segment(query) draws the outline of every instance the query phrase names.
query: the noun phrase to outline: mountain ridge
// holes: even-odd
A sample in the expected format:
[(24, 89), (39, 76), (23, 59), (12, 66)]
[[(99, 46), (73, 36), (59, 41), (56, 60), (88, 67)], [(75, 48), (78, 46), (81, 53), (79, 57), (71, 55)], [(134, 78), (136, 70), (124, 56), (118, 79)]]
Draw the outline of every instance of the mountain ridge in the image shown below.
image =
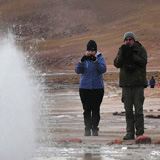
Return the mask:
[(80, 57), (85, 53), (87, 43), (90, 39), (94, 39), (97, 43), (98, 49), (103, 55), (110, 69), (115, 69), (113, 66), (113, 61), (118, 51), (118, 48), (122, 45), (124, 32), (132, 31), (136, 34), (137, 40), (141, 42), (143, 46), (147, 49), (148, 55), (148, 62), (147, 69), (160, 69), (159, 65), (160, 55), (160, 46), (159, 42), (160, 38), (160, 24), (159, 20), (160, 8), (160, 2), (157, 0), (138, 0), (132, 1), (126, 0), (122, 1), (116, 0), (111, 1), (109, 0), (83, 0), (79, 1), (69, 0), (56, 0), (52, 1), (48, 0), (22, 0), (24, 1), (16, 0), (10, 0), (8, 1), (0, 0), (0, 20), (1, 28), (10, 28), (13, 32), (21, 41), (26, 51), (29, 50), (31, 46), (35, 48), (36, 52), (30, 52), (30, 56), (34, 58), (36, 63), (41, 69), (51, 71), (57, 69), (64, 69), (73, 70)]

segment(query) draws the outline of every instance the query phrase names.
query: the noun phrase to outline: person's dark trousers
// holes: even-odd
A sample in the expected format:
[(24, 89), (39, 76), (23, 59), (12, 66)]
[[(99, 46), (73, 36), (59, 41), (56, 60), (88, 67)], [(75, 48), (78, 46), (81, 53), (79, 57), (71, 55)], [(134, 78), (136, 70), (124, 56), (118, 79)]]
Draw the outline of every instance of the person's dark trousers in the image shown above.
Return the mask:
[(84, 114), (83, 112), (84, 118), (85, 129), (89, 129), (96, 130), (98, 131), (98, 127), (100, 119), (100, 107), (103, 97), (104, 93), (104, 89), (79, 89), (79, 92), (81, 100), (83, 106)]
[(154, 88), (154, 85), (151, 85), (151, 88)]
[[(144, 94), (144, 87), (138, 86), (140, 87), (123, 87), (122, 90), (122, 101), (124, 104), (124, 106), (126, 114), (126, 127), (127, 135), (132, 136), (130, 137), (134, 136), (135, 132), (135, 128), (136, 130), (136, 135), (139, 136), (139, 135), (143, 135), (144, 131), (144, 117), (143, 112)], [(135, 108), (135, 115), (133, 112), (133, 105)]]

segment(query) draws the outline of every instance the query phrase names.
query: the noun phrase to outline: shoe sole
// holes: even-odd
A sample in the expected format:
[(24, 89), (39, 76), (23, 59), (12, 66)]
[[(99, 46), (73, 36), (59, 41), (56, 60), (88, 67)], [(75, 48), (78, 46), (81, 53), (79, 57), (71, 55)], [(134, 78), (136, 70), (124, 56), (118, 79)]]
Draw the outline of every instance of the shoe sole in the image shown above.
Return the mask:
[(134, 138), (130, 139), (122, 139), (125, 140), (135, 140), (135, 138), (133, 139)]

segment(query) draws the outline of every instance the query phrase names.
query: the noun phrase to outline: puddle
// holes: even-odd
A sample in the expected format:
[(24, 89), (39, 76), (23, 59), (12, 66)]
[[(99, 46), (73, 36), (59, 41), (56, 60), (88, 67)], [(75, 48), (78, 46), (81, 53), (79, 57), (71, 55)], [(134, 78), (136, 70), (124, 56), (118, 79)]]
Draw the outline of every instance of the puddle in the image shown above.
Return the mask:
[(110, 145), (112, 146), (106, 145), (84, 144), (79, 144), (73, 143), (75, 144), (64, 144), (58, 145), (54, 147), (39, 147), (39, 148), (36, 153), (34, 158), (31, 160), (52, 160), (54, 159), (59, 160), (63, 159), (68, 160), (159, 160), (160, 158), (160, 146), (150, 145)]

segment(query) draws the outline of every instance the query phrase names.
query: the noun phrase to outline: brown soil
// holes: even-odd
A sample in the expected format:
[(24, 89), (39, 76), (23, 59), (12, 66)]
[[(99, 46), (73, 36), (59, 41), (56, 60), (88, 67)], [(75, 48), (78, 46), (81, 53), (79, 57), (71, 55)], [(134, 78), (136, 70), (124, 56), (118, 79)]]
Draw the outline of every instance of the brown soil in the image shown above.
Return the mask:
[(145, 47), (148, 53), (148, 69), (160, 69), (159, 63), (160, 57), (159, 51), (160, 49), (159, 39), (160, 27), (159, 17), (160, 11), (160, 2), (157, 0), (148, 0), (138, 1), (140, 0), (130, 1), (126, 0), (122, 1), (117, 0), (113, 1), (99, 0), (77, 1), (71, 0), (67, 1), (59, 0), (54, 1), (46, 0), (16, 0), (8, 1), (0, 0), (0, 33), (7, 30), (7, 32), (9, 27), (17, 36), (17, 40), (21, 42), (24, 48), (40, 69), (47, 72), (57, 69), (74, 69), (76, 64), (79, 59), (85, 52), (87, 43), (90, 39), (94, 39), (98, 45), (98, 49), (103, 55), (106, 61), (107, 65), (113, 65), (113, 61), (118, 51), (118, 48), (123, 44), (123, 34), (127, 31), (131, 31), (135, 32), (137, 38)]

